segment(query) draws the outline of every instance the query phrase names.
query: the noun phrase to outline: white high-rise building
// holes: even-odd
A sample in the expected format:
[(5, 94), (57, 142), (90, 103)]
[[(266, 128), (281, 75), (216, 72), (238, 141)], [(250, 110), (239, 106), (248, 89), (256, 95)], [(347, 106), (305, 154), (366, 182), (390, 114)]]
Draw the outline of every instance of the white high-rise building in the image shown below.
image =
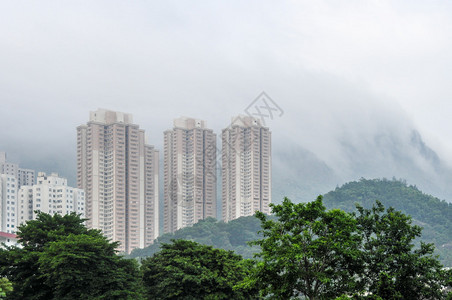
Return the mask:
[(78, 187), (84, 189), (86, 193), (86, 209), (87, 227), (101, 229), (104, 235), (111, 240), (120, 242), (119, 251), (129, 253), (135, 248), (142, 248), (152, 244), (159, 232), (159, 151), (145, 142), (145, 132), (133, 123), (132, 115), (124, 113), (100, 109), (90, 113), (90, 118), (88, 124), (77, 127), (77, 179)]
[(35, 171), (30, 169), (29, 169), (18, 168), (17, 180), (18, 182), (18, 188), (27, 185), (29, 186), (34, 184), (35, 182)]
[(183, 117), (174, 120), (174, 128), (164, 132), (164, 233), (173, 232), (184, 227), (190, 226), (207, 217), (216, 217), (216, 136), (211, 129), (206, 128), (206, 123), (202, 120)]
[(240, 217), (253, 215), (257, 210), (269, 215), (270, 211), (269, 205), (271, 202), (271, 133), (268, 128), (261, 125), (260, 119), (247, 116), (239, 116), (233, 118), (231, 124), (228, 128), (222, 130), (222, 219), (226, 222)]
[(17, 229), (17, 181), (15, 177), (11, 175), (4, 174), (0, 174), (0, 210), (1, 214), (0, 223), (0, 231), (8, 233), (15, 233)]
[(30, 169), (26, 169), (20, 168), (18, 164), (7, 162), (7, 157), (5, 152), (0, 152), (0, 174), (5, 174), (14, 176), (17, 180), (17, 187), (19, 188), (23, 185), (33, 185), (35, 182), (35, 171)]
[(69, 214), (73, 212), (80, 214), (83, 219), (85, 216), (85, 192), (81, 189), (71, 187), (67, 185), (67, 179), (59, 177), (55, 172), (48, 176), (43, 172), (38, 172), (37, 184), (30, 186), (23, 186), (19, 189), (18, 196), (18, 205), (17, 209), (18, 213), (18, 226), (28, 220), (34, 220), (36, 217), (36, 211), (40, 211), (45, 213), (52, 214), (56, 213), (62, 215)]

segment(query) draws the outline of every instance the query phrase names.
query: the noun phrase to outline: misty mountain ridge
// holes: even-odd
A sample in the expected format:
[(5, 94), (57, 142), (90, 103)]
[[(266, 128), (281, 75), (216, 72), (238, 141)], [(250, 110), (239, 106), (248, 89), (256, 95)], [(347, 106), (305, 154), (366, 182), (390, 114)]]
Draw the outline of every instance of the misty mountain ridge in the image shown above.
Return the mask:
[(344, 183), (361, 178), (400, 178), (418, 186), (422, 190), (439, 198), (448, 200), (452, 199), (452, 187), (448, 184), (452, 178), (452, 168), (448, 167), (446, 163), (441, 160), (435, 151), (426, 144), (417, 130), (413, 129), (408, 134), (401, 136), (397, 131), (382, 133), (377, 132), (365, 139), (364, 143), (357, 143), (346, 137), (339, 138), (336, 151), (341, 152), (342, 163), (339, 167), (332, 165), (318, 157), (315, 153), (297, 145), (288, 145), (282, 149), (276, 148), (273, 154), (273, 202), (280, 203), (285, 195), (295, 201), (312, 201), (317, 195), (325, 193)]

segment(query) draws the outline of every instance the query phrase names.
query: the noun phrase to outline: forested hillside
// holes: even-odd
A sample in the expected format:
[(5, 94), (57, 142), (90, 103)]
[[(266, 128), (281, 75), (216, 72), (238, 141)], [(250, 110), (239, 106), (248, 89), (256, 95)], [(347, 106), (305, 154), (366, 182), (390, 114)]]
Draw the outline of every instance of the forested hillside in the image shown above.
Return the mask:
[[(409, 185), (404, 181), (397, 180), (377, 179), (372, 180), (362, 179), (358, 181), (350, 182), (324, 195), (324, 203), (328, 209), (338, 208), (348, 211), (355, 211), (356, 202), (368, 209), (379, 199), (387, 208), (391, 206), (413, 217), (413, 223), (423, 227), (422, 236), (422, 241), (434, 243), (442, 263), (446, 266), (452, 266), (452, 205), (442, 200), (423, 193), (415, 186)], [(247, 246), (247, 242), (260, 238), (257, 233), (260, 229), (260, 223), (254, 216), (249, 217), (243, 217), (228, 223), (220, 222), (212, 218), (204, 220), (191, 227), (182, 229), (172, 234), (165, 234), (158, 238), (154, 244), (146, 248), (134, 250), (130, 256), (134, 258), (151, 256), (159, 251), (161, 243), (169, 243), (173, 239), (183, 239), (192, 240), (207, 245), (228, 250), (232, 250), (246, 258), (252, 258), (257, 249)], [(295, 202), (299, 202), (299, 199), (290, 199)]]
[(210, 218), (201, 221), (191, 227), (184, 228), (177, 231), (173, 234), (165, 234), (161, 236), (150, 246), (143, 249), (135, 249), (130, 255), (132, 258), (152, 256), (159, 251), (162, 243), (170, 243), (172, 239), (176, 240), (180, 239), (191, 240), (203, 244), (227, 250), (232, 250), (246, 258), (252, 258), (253, 254), (257, 252), (256, 246), (252, 247), (248, 246), (247, 242), (258, 239), (259, 237), (257, 232), (261, 229), (259, 220), (253, 216), (248, 217), (242, 217), (227, 223), (219, 222), (215, 218)]
[(324, 195), (324, 204), (329, 208), (339, 208), (348, 211), (355, 211), (355, 204), (358, 203), (366, 208), (370, 208), (375, 202), (375, 200), (379, 200), (387, 207), (391, 206), (404, 213), (412, 216), (414, 224), (419, 225), (424, 228), (422, 232), (422, 241), (434, 243), (441, 258), (443, 264), (447, 266), (452, 266), (452, 205), (445, 201), (424, 193), (415, 186), (409, 185), (404, 181), (398, 180), (376, 179), (372, 180), (362, 179), (361, 180), (347, 183)]

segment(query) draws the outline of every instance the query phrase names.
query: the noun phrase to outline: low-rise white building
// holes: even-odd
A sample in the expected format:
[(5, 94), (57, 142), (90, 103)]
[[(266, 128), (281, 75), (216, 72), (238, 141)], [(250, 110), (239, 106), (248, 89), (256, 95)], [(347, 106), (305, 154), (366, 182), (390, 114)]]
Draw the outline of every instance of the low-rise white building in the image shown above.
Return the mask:
[(7, 246), (19, 245), (17, 243), (18, 239), (17, 235), (16, 235), (12, 233), (1, 232), (0, 230), (0, 248), (3, 248), (3, 244)]
[(84, 190), (67, 186), (67, 179), (59, 177), (55, 172), (48, 176), (43, 172), (38, 172), (37, 184), (30, 186), (22, 186), (19, 191), (18, 196), (19, 201), (18, 208), (18, 223), (19, 225), (28, 220), (32, 220), (36, 218), (36, 211), (39, 211), (51, 214), (56, 214), (64, 215), (74, 212), (81, 215), (83, 219), (85, 215), (85, 195)]

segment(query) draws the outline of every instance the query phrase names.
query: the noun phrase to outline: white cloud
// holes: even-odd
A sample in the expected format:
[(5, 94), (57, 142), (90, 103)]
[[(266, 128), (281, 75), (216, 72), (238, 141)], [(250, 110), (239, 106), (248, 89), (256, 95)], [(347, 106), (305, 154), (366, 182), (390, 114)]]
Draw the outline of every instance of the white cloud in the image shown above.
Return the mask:
[[(337, 142), (337, 135), (359, 125), (356, 134), (375, 130), (387, 122), (393, 124), (401, 117), (400, 124), (411, 124), (410, 117), (423, 134), (448, 160), (452, 138), (448, 113), (452, 96), (449, 84), (451, 62), (451, 4), (445, 1), (281, 1), (224, 2), (208, 1), (191, 2), (55, 1), (41, 1), (37, 3), (15, 1), (1, 4), (0, 11), (0, 127), (0, 140), (21, 143), (23, 153), (33, 153), (40, 140), (63, 147), (75, 147), (75, 127), (87, 120), (89, 111), (101, 107), (133, 113), (136, 121), (147, 131), (151, 142), (159, 146), (162, 142), (162, 131), (172, 126), (172, 119), (183, 114), (205, 119), (218, 132), (229, 123), (230, 117), (239, 113), (264, 89), (286, 110), (285, 115), (271, 124), (275, 139), (292, 131), (298, 142), (331, 163), (340, 161), (341, 154), (330, 150)], [(9, 146), (0, 142), (0, 149)]]

